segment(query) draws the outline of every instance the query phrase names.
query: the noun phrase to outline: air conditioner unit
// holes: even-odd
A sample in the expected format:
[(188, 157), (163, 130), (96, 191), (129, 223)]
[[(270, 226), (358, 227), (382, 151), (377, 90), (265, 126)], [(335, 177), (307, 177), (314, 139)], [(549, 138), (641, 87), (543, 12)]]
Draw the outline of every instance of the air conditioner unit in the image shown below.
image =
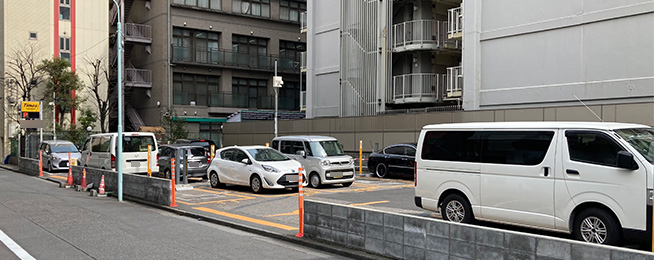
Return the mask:
[(196, 102), (194, 101), (190, 101), (190, 106), (196, 106)]

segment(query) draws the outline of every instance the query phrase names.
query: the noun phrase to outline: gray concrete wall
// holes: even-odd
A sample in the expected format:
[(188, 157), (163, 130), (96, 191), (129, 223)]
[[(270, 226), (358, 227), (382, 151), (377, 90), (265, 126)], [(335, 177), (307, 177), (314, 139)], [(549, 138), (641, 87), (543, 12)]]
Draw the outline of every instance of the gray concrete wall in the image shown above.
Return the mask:
[[(124, 173), (123, 176), (123, 196), (166, 206), (170, 205), (172, 198), (171, 185), (171, 181), (167, 179)], [(93, 189), (98, 189), (103, 174), (105, 177), (105, 192), (116, 192), (118, 184), (118, 176), (117, 172), (91, 168), (86, 168), (86, 174), (87, 184), (93, 184)], [(29, 175), (34, 176), (39, 176), (39, 162), (37, 159), (25, 158), (19, 158), (19, 172)], [(77, 185), (81, 184), (83, 167), (73, 166), (72, 172), (73, 178), (73, 183)]]
[(584, 1), (580, 0), (530, 1), (495, 0), (472, 0), (463, 2), (465, 20), (463, 61), (464, 89), (464, 108), (468, 110), (557, 106), (577, 104), (577, 97), (592, 105), (654, 101), (654, 33), (654, 1), (646, 0)]
[[(593, 112), (606, 122), (614, 122), (637, 123), (654, 126), (654, 102), (647, 103), (604, 105), (598, 105), (586, 107), (580, 106), (521, 109), (511, 109), (480, 111), (463, 111), (401, 114), (364, 117), (332, 118), (321, 118), (297, 120), (283, 120), (278, 122), (278, 132), (280, 136), (291, 135), (326, 135), (338, 138), (346, 151), (358, 153), (359, 140), (363, 140), (363, 150), (367, 152), (382, 148), (388, 145), (405, 142), (416, 142), (422, 127), (429, 124), (471, 122), (542, 121), (598, 121)], [(272, 121), (252, 121), (254, 122), (226, 123), (223, 130), (223, 140), (224, 146), (235, 145), (262, 145), (272, 140), (274, 136), (274, 125)]]
[(556, 238), (448, 222), (441, 220), (386, 212), (310, 200), (305, 200), (304, 234), (306, 238), (333, 243), (350, 248), (394, 258), (418, 260), (423, 259), (591, 259), (595, 260), (630, 259), (654, 259), (654, 254), (648, 252), (591, 244)]

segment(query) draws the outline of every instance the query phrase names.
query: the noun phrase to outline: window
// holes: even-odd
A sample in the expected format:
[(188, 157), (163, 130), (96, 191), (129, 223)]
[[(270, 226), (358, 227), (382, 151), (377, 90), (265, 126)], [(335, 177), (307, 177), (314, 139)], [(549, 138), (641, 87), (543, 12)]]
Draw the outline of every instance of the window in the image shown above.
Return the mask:
[(266, 17), (270, 17), (270, 0), (232, 0), (232, 12), (237, 13), (258, 16)]
[(553, 138), (554, 132), (550, 131), (486, 131), (483, 135), (483, 139), (481, 151), (481, 161), (485, 163), (527, 165), (536, 165), (542, 162)]
[(177, 73), (173, 73), (173, 104), (188, 105), (193, 101), (198, 106), (208, 106), (208, 101), (211, 95), (217, 95), (219, 92), (219, 77), (213, 76), (200, 75)]
[(220, 157), (224, 160), (232, 160), (232, 155), (236, 149), (230, 149), (223, 151), (220, 153)]
[(148, 146), (149, 144), (155, 150), (155, 142), (153, 136), (129, 136), (125, 135), (123, 138), (123, 152), (147, 152)]
[(178, 28), (173, 28), (173, 60), (192, 61), (203, 63), (217, 63), (219, 52), (218, 33), (203, 31), (190, 30)]
[(216, 144), (216, 148), (220, 148), (221, 146), (220, 140), (222, 139), (222, 135), (221, 128), (222, 123), (214, 122), (202, 122), (199, 126), (199, 138), (205, 140), (212, 140)]
[(608, 166), (617, 166), (617, 153), (624, 150), (607, 135), (600, 132), (578, 131), (566, 131), (566, 135), (570, 160), (587, 163), (598, 164)]
[(291, 70), (299, 72), (300, 63), (302, 54), (301, 53), (306, 51), (306, 44), (301, 42), (285, 41), (280, 41), (279, 53), (280, 55), (280, 66), (282, 70)]
[(60, 58), (68, 60), (70, 63), (71, 58), (70, 49), (70, 38), (66, 37), (59, 37), (59, 49), (60, 51), (59, 56)]
[(404, 155), (404, 146), (394, 146), (392, 147), (386, 148), (384, 152), (385, 154), (398, 155)]
[(302, 141), (282, 141), (281, 143), (281, 147), (280, 151), (285, 154), (296, 154), (300, 151), (304, 151), (304, 146)]
[(91, 148), (92, 152), (108, 152), (109, 150), (110, 145), (111, 141), (111, 138), (107, 136), (100, 136), (98, 137), (94, 137), (91, 142)]
[(298, 82), (285, 81), (283, 87), (279, 91), (279, 101), (278, 105), (280, 110), (299, 110), (300, 102), (300, 87)]
[(476, 131), (430, 131), (425, 134), (422, 153), (421, 152), (422, 159), (430, 160), (458, 161), (463, 162), (480, 162), (480, 152), (479, 154), (481, 135), (483, 133)]
[(62, 20), (70, 20), (70, 0), (59, 0), (59, 19)]
[(232, 78), (232, 88), (233, 104), (237, 107), (262, 108), (269, 107), (270, 104), (265, 104), (264, 101), (269, 100), (263, 97), (267, 97), (267, 80), (263, 80), (242, 78)]
[(267, 39), (238, 35), (232, 35), (232, 50), (235, 56), (234, 60), (237, 66), (245, 66), (258, 68), (261, 67), (270, 68), (271, 64), (271, 60), (267, 55)]
[(238, 150), (235, 150), (232, 156), (232, 160), (238, 162), (242, 162), (243, 159), (249, 159), (245, 152), (237, 149)]
[(284, 0), (280, 1), (280, 20), (285, 20), (289, 21), (298, 22), (299, 24), (300, 14), (301, 13), (305, 11), (306, 11), (306, 3), (302, 2), (294, 1), (289, 1)]
[(279, 150), (279, 142), (278, 140), (274, 140), (272, 143), (272, 148)]
[(216, 10), (221, 10), (222, 8), (222, 0), (173, 0), (173, 3), (176, 4), (202, 8)]
[(32, 40), (37, 40), (37, 33), (35, 32), (29, 32), (29, 39)]

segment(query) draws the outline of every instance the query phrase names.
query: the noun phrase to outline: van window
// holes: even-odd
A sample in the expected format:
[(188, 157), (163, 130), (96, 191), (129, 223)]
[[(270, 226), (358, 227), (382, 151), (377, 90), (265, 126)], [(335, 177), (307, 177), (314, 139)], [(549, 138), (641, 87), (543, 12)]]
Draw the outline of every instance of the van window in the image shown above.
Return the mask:
[(303, 145), (302, 141), (282, 141), (281, 143), (281, 147), (280, 151), (285, 154), (297, 154), (298, 151), (304, 151), (304, 145)]
[(485, 163), (527, 165), (536, 165), (542, 162), (553, 138), (554, 132), (550, 131), (486, 131), (483, 135), (483, 139), (481, 153), (481, 161)]
[(151, 150), (155, 150), (156, 148), (153, 136), (123, 136), (123, 152), (147, 152), (148, 145), (152, 145)]
[(577, 131), (566, 131), (566, 135), (568, 146), (570, 160), (575, 161), (610, 166), (617, 166), (617, 155), (618, 151), (624, 151), (621, 147), (605, 134), (599, 132)]
[(92, 152), (108, 152), (109, 150), (111, 139), (109, 136), (98, 136), (92, 138)]
[(480, 148), (481, 132), (475, 131), (430, 131), (425, 134), (421, 154), (421, 158), (427, 160), (459, 161), (462, 162), (480, 162)]

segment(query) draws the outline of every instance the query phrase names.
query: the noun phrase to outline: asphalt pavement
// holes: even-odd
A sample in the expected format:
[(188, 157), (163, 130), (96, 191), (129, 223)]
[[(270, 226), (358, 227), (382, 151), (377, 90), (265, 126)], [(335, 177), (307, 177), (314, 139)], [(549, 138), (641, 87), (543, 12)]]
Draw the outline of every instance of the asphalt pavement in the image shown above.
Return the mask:
[[(35, 259), (257, 259), (344, 259), (343, 255), (336, 255), (300, 245), (191, 218), (130, 202), (119, 202), (113, 197), (102, 198), (89, 196), (87, 192), (76, 192), (71, 189), (60, 188), (56, 183), (10, 171), (5, 169), (0, 169), (0, 229)], [(19, 259), (4, 244), (0, 244), (0, 259)]]

